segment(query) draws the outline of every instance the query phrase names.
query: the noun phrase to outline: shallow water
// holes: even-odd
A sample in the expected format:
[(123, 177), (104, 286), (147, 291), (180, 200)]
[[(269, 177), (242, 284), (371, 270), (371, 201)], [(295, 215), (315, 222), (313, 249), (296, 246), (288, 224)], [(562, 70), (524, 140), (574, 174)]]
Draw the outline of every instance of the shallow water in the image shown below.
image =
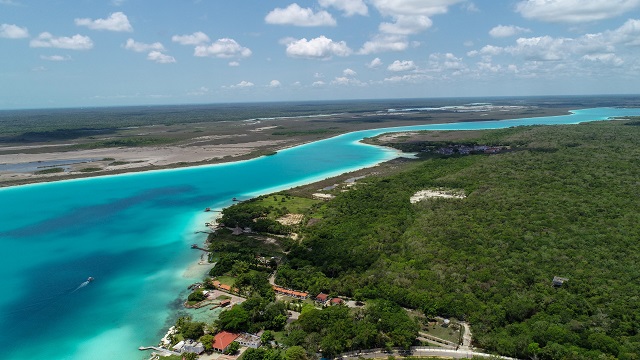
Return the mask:
[[(422, 130), (469, 130), (540, 124), (566, 124), (606, 119), (611, 116), (640, 115), (640, 109), (599, 108), (576, 111), (573, 115), (527, 119), (417, 126), (356, 132), (281, 151), (275, 155), (247, 161), (225, 164), (65, 181), (0, 189), (0, 239), (3, 250), (0, 255), (0, 276), (3, 286), (0, 296), (0, 350), (3, 359), (45, 358), (52, 359), (143, 359), (147, 354), (137, 350), (138, 346), (155, 345), (173, 321), (181, 302), (177, 295), (186, 296), (186, 286), (201, 276), (197, 271), (186, 271), (201, 254), (189, 248), (191, 243), (204, 241), (205, 234), (196, 234), (213, 215), (202, 211), (205, 207), (220, 208), (229, 205), (233, 197), (243, 199), (373, 165), (398, 156), (396, 151), (357, 143), (360, 139), (391, 131)], [(96, 280), (74, 291), (90, 275)]]
[(49, 168), (59, 167), (68, 170), (71, 165), (96, 161), (101, 159), (70, 159), (66, 160), (59, 160), (43, 161), (33, 162), (14, 164), (0, 164), (0, 171), (23, 172), (30, 172), (48, 169)]

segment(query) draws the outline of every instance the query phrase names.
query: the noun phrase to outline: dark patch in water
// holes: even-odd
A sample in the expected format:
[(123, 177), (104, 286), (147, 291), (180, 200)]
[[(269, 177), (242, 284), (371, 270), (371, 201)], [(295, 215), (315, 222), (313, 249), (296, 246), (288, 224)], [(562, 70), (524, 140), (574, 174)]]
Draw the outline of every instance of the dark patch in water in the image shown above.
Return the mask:
[(20, 228), (0, 233), (0, 236), (19, 238), (27, 238), (45, 234), (60, 230), (66, 230), (86, 226), (90, 226), (127, 209), (144, 202), (159, 201), (166, 197), (187, 193), (195, 189), (191, 186), (186, 186), (167, 187), (146, 191), (138, 195), (119, 200), (112, 203), (83, 207), (75, 209), (63, 215), (37, 223), (28, 225)]

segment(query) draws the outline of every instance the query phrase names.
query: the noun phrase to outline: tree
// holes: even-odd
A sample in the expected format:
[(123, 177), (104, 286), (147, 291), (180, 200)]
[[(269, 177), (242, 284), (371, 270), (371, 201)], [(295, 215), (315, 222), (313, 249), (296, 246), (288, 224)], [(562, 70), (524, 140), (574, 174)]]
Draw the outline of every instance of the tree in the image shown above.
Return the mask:
[(203, 289), (199, 289), (189, 295), (188, 297), (188, 301), (197, 302), (198, 302), (202, 301), (206, 299), (206, 297), (203, 293)]
[(243, 353), (242, 358), (242, 360), (264, 360), (266, 357), (266, 349), (260, 348), (255, 349), (253, 348), (249, 348)]
[(205, 351), (211, 351), (212, 349), (213, 344), (214, 340), (214, 336), (210, 334), (206, 334), (202, 336), (201, 336), (198, 341), (202, 343), (205, 349)]
[(182, 359), (187, 360), (195, 360), (198, 358), (198, 354), (191, 352), (187, 352), (182, 354)]
[(234, 332), (239, 331), (246, 331), (249, 326), (250, 317), (248, 312), (242, 306), (236, 305), (232, 309), (228, 310), (222, 312), (216, 322), (216, 324), (220, 329)]
[(243, 353), (242, 360), (283, 360), (282, 355), (280, 351), (276, 349), (259, 348), (257, 349), (249, 348)]
[(262, 344), (264, 345), (268, 344), (275, 339), (273, 332), (271, 330), (267, 330), (263, 332), (260, 339)]
[(192, 322), (190, 321), (184, 325), (180, 331), (186, 339), (197, 339), (204, 335), (204, 329), (205, 323), (201, 322)]
[(240, 345), (238, 342), (234, 341), (227, 347), (227, 348), (224, 353), (227, 354), (231, 355), (236, 353), (239, 349)]
[(306, 352), (304, 348), (300, 346), (293, 346), (289, 348), (288, 348), (285, 353), (285, 360), (307, 360), (307, 356)]

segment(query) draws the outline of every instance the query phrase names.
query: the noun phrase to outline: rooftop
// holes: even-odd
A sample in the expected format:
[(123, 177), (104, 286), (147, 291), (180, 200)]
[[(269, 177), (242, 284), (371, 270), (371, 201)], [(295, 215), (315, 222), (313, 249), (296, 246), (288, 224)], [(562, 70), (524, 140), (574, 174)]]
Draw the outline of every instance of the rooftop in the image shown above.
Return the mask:
[(232, 333), (225, 331), (223, 331), (215, 335), (213, 344), (213, 348), (216, 349), (221, 349), (223, 350), (227, 348), (232, 342), (236, 340), (239, 336), (238, 334)]

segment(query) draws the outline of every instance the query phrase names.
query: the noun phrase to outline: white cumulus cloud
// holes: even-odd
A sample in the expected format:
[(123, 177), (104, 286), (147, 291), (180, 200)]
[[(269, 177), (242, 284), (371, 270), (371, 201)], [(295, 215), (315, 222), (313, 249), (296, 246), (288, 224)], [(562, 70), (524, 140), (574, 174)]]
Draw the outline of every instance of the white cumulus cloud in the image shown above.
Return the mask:
[(30, 47), (39, 48), (55, 48), (75, 50), (87, 50), (93, 48), (93, 41), (87, 36), (77, 34), (70, 37), (54, 37), (51, 33), (43, 32), (36, 37), (30, 41)]
[(283, 25), (291, 25), (307, 27), (324, 26), (335, 26), (337, 21), (327, 12), (323, 10), (315, 13), (311, 8), (302, 8), (297, 3), (293, 3), (286, 8), (277, 8), (268, 13), (265, 18), (265, 22), (268, 24)]
[(366, 42), (358, 52), (360, 54), (366, 55), (374, 53), (384, 52), (391, 51), (404, 51), (409, 47), (409, 43), (406, 36), (389, 35), (384, 36), (378, 35), (371, 40)]
[(275, 88), (279, 87), (281, 86), (281, 82), (277, 80), (271, 80), (268, 86), (268, 87)]
[(150, 51), (147, 57), (148, 60), (163, 64), (174, 63), (177, 61), (174, 57), (161, 53), (163, 52), (157, 51)]
[(438, 53), (429, 55), (429, 62), (430, 70), (438, 72), (446, 71), (450, 71), (454, 74), (460, 74), (466, 70), (466, 66), (463, 61), (463, 59), (458, 57), (451, 53)]
[(141, 43), (142, 42), (137, 42), (130, 37), (123, 46), (125, 49), (130, 50), (137, 52), (160, 51), (160, 52), (165, 51), (164, 47), (160, 42), (156, 42), (151, 44)]
[(439, 14), (443, 14), (447, 12), (449, 6), (454, 5), (458, 3), (465, 2), (465, 0), (371, 0), (371, 3), (384, 15), (392, 16), (401, 15), (422, 15), (431, 16)]
[(313, 59), (329, 59), (333, 56), (342, 56), (342, 57), (350, 55), (352, 51), (344, 41), (336, 42), (323, 36), (322, 36), (308, 40), (305, 38), (293, 41), (287, 44), (286, 53), (288, 56), (293, 57)]
[(172, 41), (179, 43), (183, 45), (199, 45), (204, 44), (210, 42), (210, 38), (206, 34), (202, 32), (194, 32), (193, 34), (183, 35), (176, 35), (172, 36)]
[(343, 70), (343, 75), (346, 77), (353, 77), (357, 76), (357, 72), (349, 68)]
[(26, 27), (20, 27), (14, 24), (0, 24), (0, 38), (17, 39), (30, 37), (28, 31)]
[(395, 19), (393, 23), (384, 22), (379, 25), (380, 32), (388, 34), (404, 35), (415, 34), (424, 31), (432, 26), (432, 22), (430, 18), (424, 15), (399, 15), (393, 18)]
[(490, 36), (497, 38), (501, 38), (514, 36), (523, 33), (528, 33), (532, 31), (530, 29), (512, 25), (498, 25), (489, 31)]
[(103, 30), (121, 32), (132, 32), (133, 28), (130, 23), (127, 16), (122, 12), (117, 12), (110, 14), (109, 18), (101, 19), (97, 19), (93, 20), (89, 18), (75, 18), (75, 24), (79, 26), (85, 26), (91, 29), (96, 30)]
[(368, 15), (368, 8), (363, 0), (319, 0), (319, 4), (323, 7), (327, 8), (332, 7), (342, 11), (345, 16), (361, 15), (364, 16)]
[(372, 69), (378, 68), (379, 67), (383, 65), (383, 63), (381, 59), (377, 57), (367, 64), (365, 65), (368, 67)]
[(195, 48), (194, 56), (201, 57), (231, 58), (245, 58), (251, 56), (252, 52), (250, 49), (242, 46), (233, 39), (227, 38), (222, 38), (209, 45), (200, 45)]
[[(617, 44), (622, 44), (634, 46), (640, 45), (640, 20), (636, 19), (628, 19), (623, 25), (616, 29), (612, 31), (608, 31), (604, 33), (607, 42)], [(597, 34), (591, 36), (598, 36)]]
[(230, 87), (233, 88), (246, 88), (253, 87), (254, 85), (254, 83), (248, 81), (244, 81), (244, 80), (239, 83), (235, 85), (231, 85)]
[(389, 71), (398, 72), (415, 70), (417, 67), (414, 62), (410, 60), (406, 60), (400, 61), (401, 60), (397, 60), (390, 64), (387, 68)]
[(602, 20), (618, 16), (640, 7), (640, 0), (525, 0), (519, 2), (516, 6), (516, 11), (520, 13), (525, 18), (548, 22), (578, 23)]
[(431, 79), (431, 77), (423, 74), (406, 74), (404, 75), (398, 75), (389, 77), (384, 79), (383, 81), (389, 83), (419, 83), (429, 79)]
[(344, 86), (348, 85), (357, 86), (364, 86), (365, 84), (359, 80), (349, 76), (344, 76), (342, 77), (337, 77), (331, 81), (332, 86), (333, 85), (340, 85)]
[(612, 53), (608, 53), (604, 54), (592, 54), (584, 55), (582, 59), (587, 61), (598, 62), (608, 65), (619, 66), (623, 65), (624, 61), (619, 57)]
[(54, 55), (47, 56), (43, 55), (39, 56), (42, 60), (58, 62), (71, 60), (71, 56)]

